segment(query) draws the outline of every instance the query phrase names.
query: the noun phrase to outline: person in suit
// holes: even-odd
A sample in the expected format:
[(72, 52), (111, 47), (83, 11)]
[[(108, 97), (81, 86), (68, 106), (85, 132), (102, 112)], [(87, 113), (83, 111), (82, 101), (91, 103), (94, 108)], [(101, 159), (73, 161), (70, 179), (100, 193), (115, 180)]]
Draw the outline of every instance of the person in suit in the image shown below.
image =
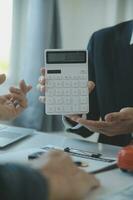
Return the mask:
[[(93, 132), (97, 132), (101, 133), (99, 137), (99, 142), (108, 144), (124, 146), (130, 143), (131, 139), (131, 134), (133, 131), (133, 86), (132, 82), (133, 62), (133, 41), (133, 20), (130, 20), (111, 27), (100, 30), (94, 33), (91, 38), (88, 45), (89, 69), (89, 79), (94, 82), (96, 86), (94, 90), (90, 96), (90, 111), (87, 115), (87, 119), (83, 119), (79, 117), (75, 116), (69, 119), (74, 120), (74, 121), (83, 125), (77, 130), (69, 129), (70, 131), (75, 132), (85, 137), (89, 136)], [(99, 118), (101, 119), (99, 122)]]
[[(65, 152), (57, 151), (52, 151), (47, 153), (34, 163), (31, 169), (31, 167), (19, 165), (14, 163), (0, 164), (0, 198), (3, 200), (62, 200), (79, 199), (83, 199), (88, 193), (92, 189), (99, 185), (99, 181), (92, 175), (85, 172), (76, 166), (69, 156)], [(8, 94), (0, 96), (0, 120), (12, 120), (18, 116), (27, 106), (27, 102), (26, 95), (32, 88), (30, 85), (26, 85), (25, 81), (21, 80), (19, 83), (19, 87), (10, 87)], [(6, 77), (4, 74), (0, 74), (0, 85), (5, 81)]]
[[(94, 89), (90, 95), (90, 110), (85, 119), (78, 115), (72, 116), (65, 116), (63, 120), (65, 125), (67, 124), (67, 131), (78, 134), (83, 137), (87, 137), (91, 135), (95, 132), (100, 132), (98, 142), (109, 144), (124, 146), (130, 143), (131, 139), (131, 134), (133, 131), (133, 86), (132, 82), (133, 62), (133, 47), (132, 42), (133, 38), (132, 34), (133, 30), (133, 20), (130, 20), (111, 27), (110, 27), (94, 32), (90, 40), (88, 45), (89, 73), (89, 83)], [(45, 81), (44, 76), (45, 70), (41, 68), (41, 76), (39, 80), (39, 85), (40, 91), (45, 92)], [(44, 98), (43, 96), (39, 98), (41, 102), (44, 102)], [(77, 126), (78, 123), (81, 126)]]

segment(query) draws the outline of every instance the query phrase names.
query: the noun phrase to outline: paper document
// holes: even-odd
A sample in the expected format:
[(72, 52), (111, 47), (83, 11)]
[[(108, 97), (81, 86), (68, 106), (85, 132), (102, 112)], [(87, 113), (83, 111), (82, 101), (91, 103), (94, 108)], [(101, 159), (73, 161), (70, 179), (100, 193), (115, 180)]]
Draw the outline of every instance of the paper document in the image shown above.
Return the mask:
[(116, 158), (112, 157), (114, 158), (103, 157), (102, 154), (90, 152), (77, 149), (68, 147), (63, 149), (63, 148), (55, 146), (48, 145), (50, 146), (45, 146), (45, 147), (41, 149), (43, 150), (42, 152), (40, 151), (37, 152), (29, 155), (29, 159), (33, 160), (37, 158), (41, 155), (42, 155), (43, 151), (47, 151), (46, 152), (53, 149), (62, 150), (68, 153), (71, 157), (74, 162), (80, 167), (87, 172), (91, 172), (93, 173), (102, 171), (107, 169), (116, 167)]
[(91, 172), (93, 173), (102, 171), (107, 170), (107, 169), (116, 167), (116, 158), (112, 157), (106, 157), (101, 154), (97, 153), (90, 152), (77, 149), (68, 147), (63, 149), (62, 147), (53, 146), (49, 145), (42, 148), (31, 148), (19, 151), (9, 152), (1, 154), (0, 155), (0, 163), (4, 163), (13, 162), (17, 163), (26, 164), (32, 165), (32, 161), (34, 161), (38, 158), (44, 153), (51, 150), (55, 149), (62, 150), (68, 153), (71, 157), (74, 162), (81, 168), (87, 172)]

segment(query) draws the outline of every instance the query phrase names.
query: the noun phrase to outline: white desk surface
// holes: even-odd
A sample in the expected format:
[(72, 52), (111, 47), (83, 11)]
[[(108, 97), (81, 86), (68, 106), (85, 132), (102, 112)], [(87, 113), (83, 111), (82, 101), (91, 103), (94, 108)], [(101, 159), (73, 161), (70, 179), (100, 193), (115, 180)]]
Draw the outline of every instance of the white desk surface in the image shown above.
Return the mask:
[[(6, 158), (7, 153), (24, 150), (26, 153), (28, 149), (33, 148), (38, 148), (43, 147), (50, 144), (62, 147), (67, 147), (67, 146), (75, 148), (79, 148), (85, 150), (92, 150), (97, 152), (101, 152), (108, 156), (110, 156), (114, 155), (118, 152), (119, 148), (120, 147), (114, 147), (110, 145), (106, 145), (98, 144), (83, 140), (76, 139), (69, 137), (63, 133), (64, 134), (58, 133), (47, 133), (34, 131), (32, 136), (21, 141), (2, 150), (0, 150), (0, 157), (3, 157), (2, 156)], [(96, 173), (96, 177), (100, 180), (101, 184), (100, 188), (97, 189), (90, 193), (87, 199), (92, 200), (97, 200), (102, 196), (108, 195), (113, 192), (115, 192), (120, 189), (132, 183), (133, 181), (133, 175), (126, 173), (125, 173), (118, 169), (115, 169), (108, 171), (97, 174)], [(20, 155), (19, 160), (22, 164), (25, 162), (27, 158), (27, 154), (23, 154), (22, 158)], [(18, 159), (14, 157), (14, 161)]]

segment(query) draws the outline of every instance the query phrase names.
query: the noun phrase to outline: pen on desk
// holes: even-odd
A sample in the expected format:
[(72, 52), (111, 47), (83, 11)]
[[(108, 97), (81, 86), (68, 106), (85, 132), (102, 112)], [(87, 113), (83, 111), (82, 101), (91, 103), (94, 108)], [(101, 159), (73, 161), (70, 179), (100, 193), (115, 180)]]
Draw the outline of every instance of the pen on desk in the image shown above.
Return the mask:
[(80, 161), (74, 161), (75, 164), (79, 167), (88, 167), (88, 163), (87, 163)]
[(80, 161), (74, 161), (74, 162), (77, 166), (81, 166), (82, 164), (82, 162)]
[(103, 155), (100, 153), (91, 153), (80, 150), (71, 148), (69, 147), (67, 147), (63, 150), (66, 152), (70, 153), (83, 155), (88, 156), (95, 158), (99, 158)]

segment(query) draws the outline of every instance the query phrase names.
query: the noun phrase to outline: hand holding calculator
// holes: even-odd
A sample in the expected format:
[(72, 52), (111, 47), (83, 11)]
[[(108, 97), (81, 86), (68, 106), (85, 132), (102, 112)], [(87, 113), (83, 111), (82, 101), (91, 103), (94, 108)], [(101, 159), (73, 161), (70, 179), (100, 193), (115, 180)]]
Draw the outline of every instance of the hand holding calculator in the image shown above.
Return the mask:
[(51, 115), (62, 115), (81, 114), (88, 113), (89, 111), (89, 103), (88, 80), (88, 54), (86, 50), (72, 50), (48, 49), (46, 50), (45, 51), (45, 64), (46, 68), (45, 77), (46, 82), (45, 83), (46, 90), (45, 91), (45, 108), (46, 114)]

